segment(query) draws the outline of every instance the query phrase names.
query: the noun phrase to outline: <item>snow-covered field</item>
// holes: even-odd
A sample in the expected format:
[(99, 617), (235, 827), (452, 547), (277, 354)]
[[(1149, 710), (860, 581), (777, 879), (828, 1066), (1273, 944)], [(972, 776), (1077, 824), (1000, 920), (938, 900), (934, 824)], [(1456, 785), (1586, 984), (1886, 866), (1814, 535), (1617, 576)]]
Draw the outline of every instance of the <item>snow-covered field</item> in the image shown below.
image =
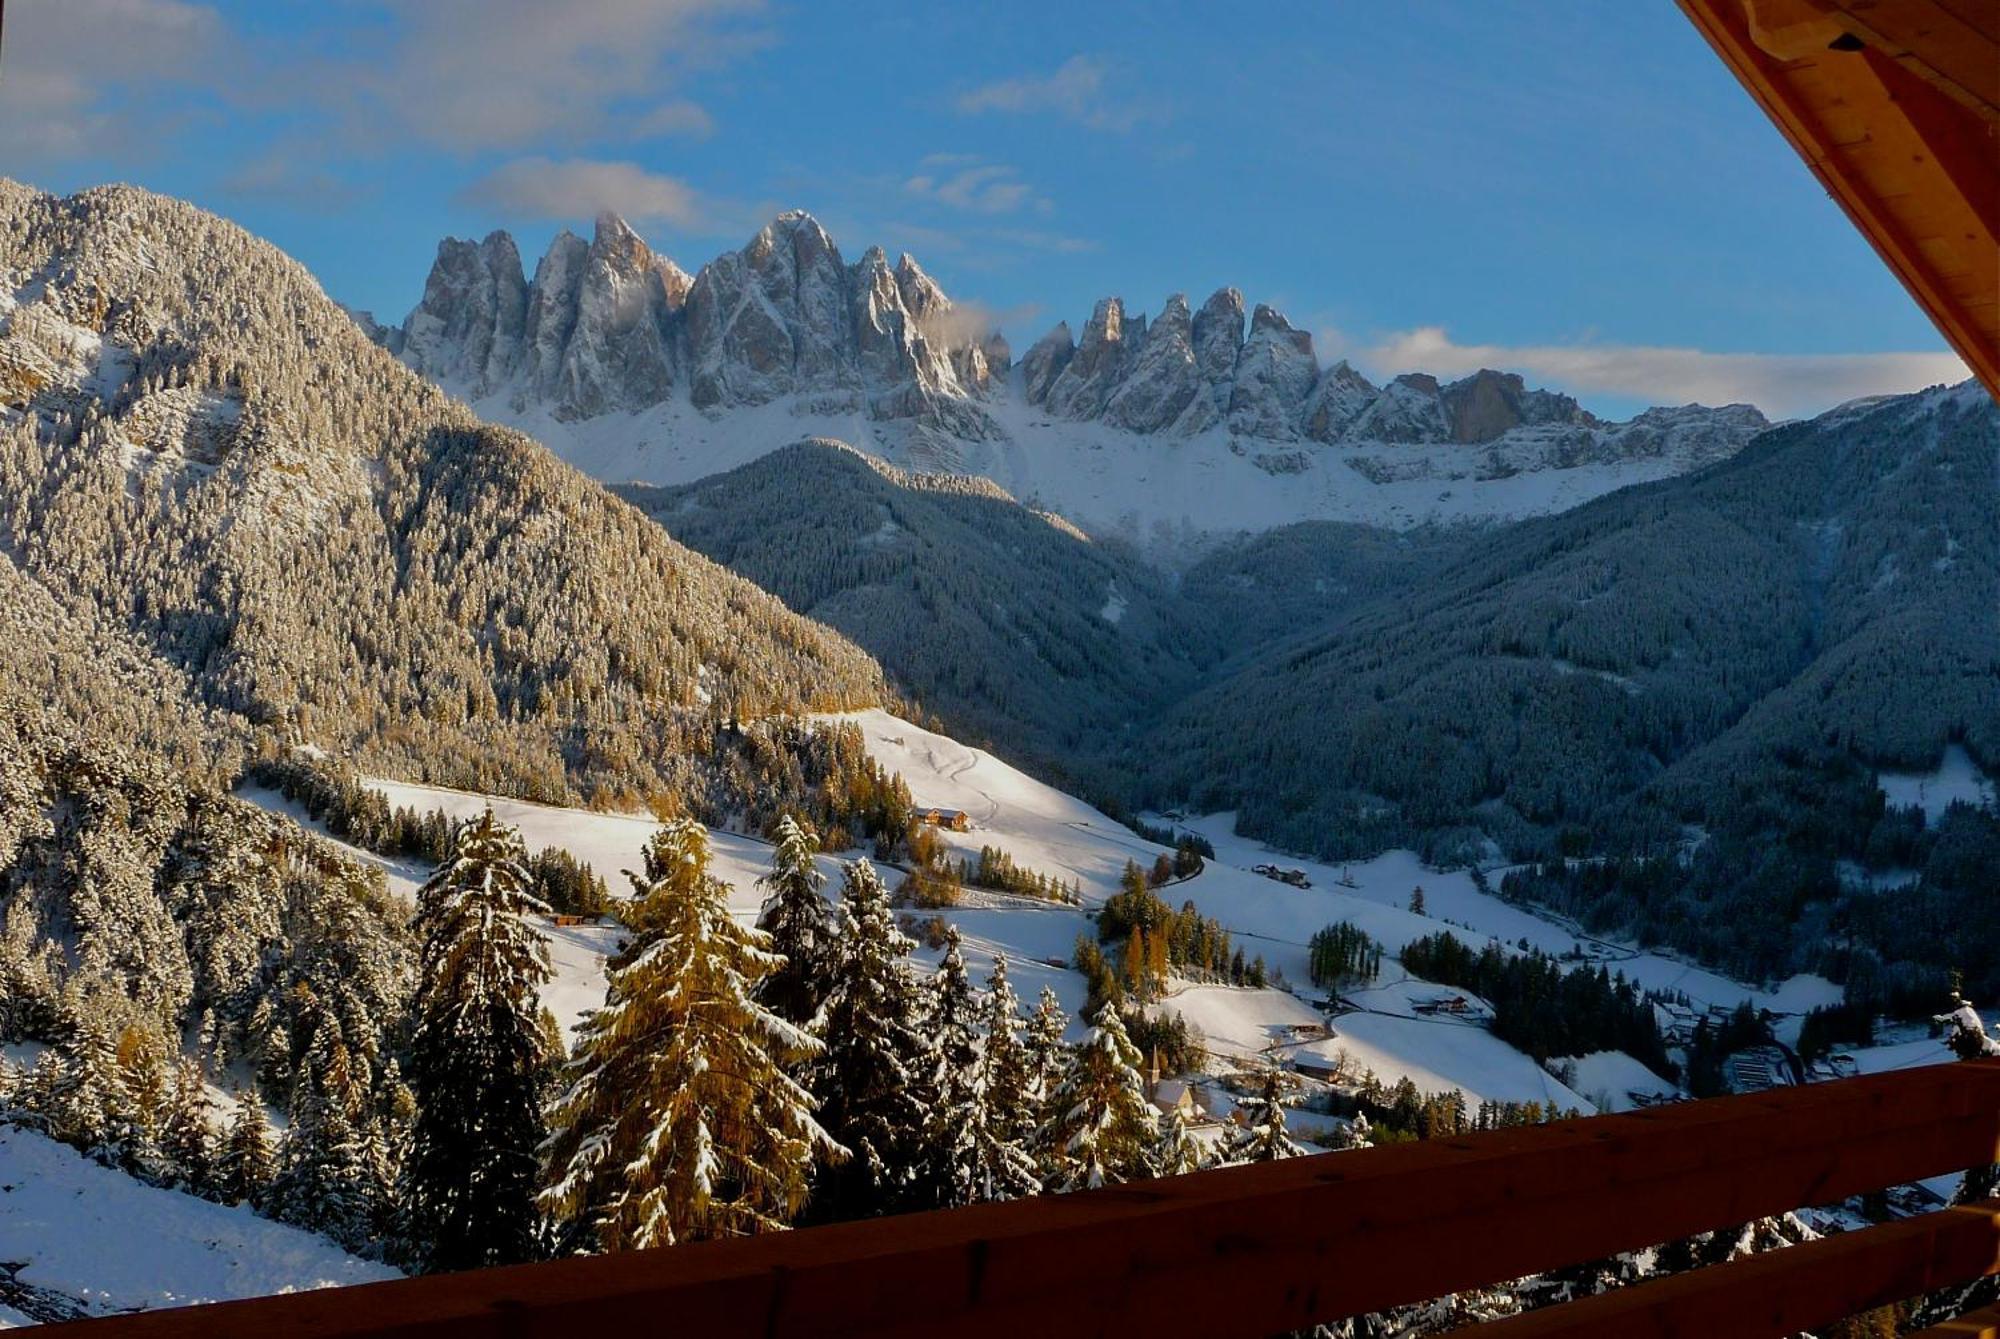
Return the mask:
[[(1369, 861), (1336, 866), (1277, 854), (1235, 832), (1235, 814), (1225, 812), (1188, 820), (1177, 826), (1198, 832), (1215, 846), (1217, 861), (1241, 872), (1260, 862), (1304, 870), (1313, 886), (1305, 891), (1255, 876), (1263, 900), (1233, 920), (1198, 897), (1204, 908), (1235, 928), (1303, 942), (1313, 930), (1336, 920), (1350, 920), (1394, 951), (1414, 939), (1446, 929), (1474, 942), (1491, 938), (1516, 947), (1523, 938), (1532, 946), (1558, 956), (1581, 953), (1651, 990), (1684, 992), (1696, 1006), (1733, 1006), (1744, 999), (1780, 1014), (1799, 1013), (1840, 999), (1841, 988), (1823, 978), (1805, 975), (1755, 988), (1659, 953), (1593, 937), (1479, 890), (1465, 870), (1441, 871), (1428, 868), (1410, 851), (1392, 851)], [(1414, 891), (1423, 889), (1426, 915), (1417, 916), (1407, 911)], [(1491, 873), (1496, 885), (1502, 872)]]
[(1996, 807), (1996, 785), (1993, 779), (1985, 775), (1962, 745), (1953, 743), (1947, 747), (1937, 768), (1927, 773), (1879, 772), (1877, 783), (1889, 805), (1897, 807), (1918, 806), (1924, 813), (1928, 822), (1935, 822), (1952, 803), (1959, 801), (1989, 809)]
[(1554, 1062), (1557, 1067), (1570, 1066), (1567, 1087), (1586, 1096), (1594, 1106), (1606, 1111), (1631, 1110), (1635, 1104), (1629, 1095), (1633, 1093), (1665, 1096), (1676, 1092), (1675, 1088), (1632, 1057), (1617, 1051), (1604, 1051)]
[[(125, 1174), (99, 1166), (73, 1150), (30, 1131), (0, 1127), (0, 1263), (26, 1290), (44, 1290), (83, 1302), (89, 1314), (173, 1306), (396, 1278), (391, 1268), (351, 1257), (318, 1236), (256, 1216), (248, 1208), (222, 1206), (181, 1193), (151, 1187)], [(0, 1317), (25, 1324), (30, 1316)]]

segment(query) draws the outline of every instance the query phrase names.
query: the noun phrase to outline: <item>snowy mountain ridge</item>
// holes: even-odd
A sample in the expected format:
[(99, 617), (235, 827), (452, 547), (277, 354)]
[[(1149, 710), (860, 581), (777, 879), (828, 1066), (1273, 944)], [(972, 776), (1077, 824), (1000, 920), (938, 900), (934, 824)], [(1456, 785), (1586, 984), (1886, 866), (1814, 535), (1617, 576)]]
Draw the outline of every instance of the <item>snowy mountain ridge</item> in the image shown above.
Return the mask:
[(1322, 369), (1309, 336), (1274, 309), (1224, 287), (1195, 310), (1176, 293), (1151, 320), (1111, 296), (1099, 301), (1078, 338), (1061, 322), (1015, 363), (1005, 339), (972, 310), (958, 307), (908, 253), (893, 262), (876, 246), (851, 265), (812, 215), (791, 210), (690, 277), (612, 213), (599, 216), (591, 242), (563, 231), (529, 277), (509, 234), (441, 242), (421, 300), (398, 329), (355, 318), (408, 365), (497, 419), (531, 432), (605, 480), (679, 484), (733, 467), (806, 434), (834, 437), (917, 470), (988, 475), (1010, 491), (1092, 528), (1130, 533), (1255, 531), (1301, 519), (1345, 519), (1395, 525), (1546, 514), (1630, 482), (1679, 474), (1728, 457), (1769, 423), (1751, 406), (1655, 408), (1625, 423), (1604, 422), (1561, 393), (1529, 388), (1518, 375), (1485, 369), (1452, 383), (1410, 372), (1378, 387), (1343, 360)]

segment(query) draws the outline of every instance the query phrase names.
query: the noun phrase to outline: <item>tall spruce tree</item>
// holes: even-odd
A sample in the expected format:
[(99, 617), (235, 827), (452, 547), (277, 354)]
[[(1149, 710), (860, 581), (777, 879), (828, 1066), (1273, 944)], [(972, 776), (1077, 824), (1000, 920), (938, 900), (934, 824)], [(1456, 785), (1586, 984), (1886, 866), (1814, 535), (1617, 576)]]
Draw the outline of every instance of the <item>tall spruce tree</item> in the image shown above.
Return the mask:
[(1267, 1067), (1256, 1093), (1245, 1100), (1240, 1107), (1242, 1123), (1234, 1128), (1218, 1152), (1217, 1161), (1221, 1164), (1268, 1162), (1301, 1155), (1306, 1151), (1290, 1138), (1285, 1121), (1286, 1101), (1281, 1077), (1276, 1067)]
[(974, 1199), (1003, 1200), (1037, 1194), (1042, 1187), (1032, 1147), (1038, 1121), (1031, 1085), (1028, 1054), (1018, 1034), (1022, 1025), (1016, 998), (1008, 980), (1005, 955), (995, 955), (984, 1004), (984, 1039), (976, 1069), (975, 1103), (969, 1124), (973, 1139)]
[(1200, 1143), (1194, 1139), (1183, 1108), (1177, 1104), (1162, 1111), (1157, 1118), (1156, 1127), (1157, 1132), (1151, 1161), (1154, 1174), (1162, 1177), (1186, 1174), (1201, 1169), (1208, 1159)]
[(926, 1089), (931, 1102), (923, 1138), (922, 1199), (940, 1207), (968, 1204), (982, 1198), (977, 1128), (980, 1117), (980, 1007), (963, 958), (960, 933), (955, 925), (946, 927), (943, 957), (929, 984), (928, 1030), (932, 1051)]
[(761, 981), (759, 999), (777, 1015), (803, 1028), (814, 1021), (830, 990), (836, 950), (834, 921), (822, 890), (826, 879), (817, 866), (818, 841), (789, 813), (779, 821), (771, 870), (759, 882), (767, 890), (757, 926), (770, 937), (770, 949), (784, 958), (784, 964)]
[(550, 1108), (546, 1187), (540, 1201), (554, 1217), (604, 1250), (640, 1248), (781, 1229), (793, 1219), (807, 1195), (812, 1164), (843, 1152), (814, 1118), (812, 1097), (785, 1070), (820, 1049), (815, 1039), (756, 1000), (757, 985), (781, 965), (765, 933), (736, 923), (728, 909), (725, 886), (711, 874), (707, 832), (695, 821), (680, 818), (663, 826), (646, 849), (644, 875), (632, 875), (636, 901), (627, 913), (634, 939), (609, 967), (606, 1004), (586, 1021), (564, 1076), (564, 1090)]
[(897, 928), (885, 887), (871, 865), (864, 859), (846, 864), (839, 915), (840, 947), (832, 988), (823, 1011), (826, 1050), (811, 1072), (825, 1127), (852, 1153), (850, 1160), (827, 1169), (813, 1197), (813, 1218), (828, 1221), (899, 1211), (917, 1204), (928, 1111), (929, 1046), (923, 1034), (924, 999), (907, 959), (914, 943)]
[(1053, 1184), (1058, 1164), (1056, 1097), (1068, 1073), (1073, 1056), (1065, 1041), (1068, 1017), (1053, 989), (1045, 984), (1027, 1022), (1023, 1050), (1025, 1065), (1024, 1102), (1028, 1116), (1028, 1127), (1023, 1133), (1023, 1142), (1035, 1160), (1044, 1184)]
[(1150, 1174), (1150, 1155), (1157, 1133), (1140, 1074), (1141, 1056), (1130, 1040), (1115, 1003), (1107, 1002), (1096, 1012), (1089, 1033), (1077, 1044), (1068, 1074), (1056, 1094), (1052, 1144), (1056, 1165), (1052, 1188), (1066, 1192), (1128, 1181)]
[(178, 1186), (203, 1197), (212, 1197), (215, 1191), (215, 1170), (218, 1151), (210, 1121), (207, 1091), (199, 1065), (183, 1056), (174, 1066), (172, 1082), (161, 1121), (160, 1148)]
[(236, 1094), (236, 1107), (217, 1166), (217, 1190), (223, 1203), (246, 1204), (262, 1209), (277, 1171), (277, 1156), (262, 1098), (254, 1088)]
[[(545, 938), (528, 917), (549, 909), (532, 894), (527, 850), (517, 830), (497, 822), (490, 808), (456, 832), (450, 854), (419, 892), (415, 926), (423, 944), (407, 1077), (418, 1106), (409, 1155), (402, 1172), (408, 1228), (417, 1257), (431, 1270), (455, 1270), (519, 1262), (536, 1254), (540, 1216), (535, 1203), (544, 1096), (556, 1060), (542, 1026), (539, 992), (551, 976)], [(370, 1149), (370, 1171), (377, 1182), (394, 1174), (388, 1147), (378, 1139)]]
[(331, 1015), (323, 1012), (316, 1022), (291, 1103), (290, 1121), (279, 1144), (279, 1169), (269, 1196), (270, 1211), (282, 1220), (324, 1234), (352, 1250), (368, 1249), (377, 1212), (367, 1165), (363, 1131), (357, 1122), (362, 1104), (349, 1052)]

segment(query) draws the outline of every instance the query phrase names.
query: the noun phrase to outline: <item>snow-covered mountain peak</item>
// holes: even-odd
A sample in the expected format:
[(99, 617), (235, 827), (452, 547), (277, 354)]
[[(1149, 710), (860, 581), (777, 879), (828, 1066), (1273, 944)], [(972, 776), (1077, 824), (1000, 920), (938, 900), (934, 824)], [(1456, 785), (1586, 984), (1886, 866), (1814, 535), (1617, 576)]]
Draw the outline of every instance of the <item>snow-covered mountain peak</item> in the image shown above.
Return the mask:
[[(852, 264), (810, 212), (788, 210), (690, 276), (614, 215), (600, 216), (590, 242), (561, 232), (526, 281), (507, 235), (442, 243), (422, 300), (401, 328), (375, 334), (409, 365), (478, 403), (482, 412), (533, 431), (606, 477), (676, 483), (728, 468), (806, 432), (837, 436), (915, 468), (993, 475), (1016, 493), (1108, 533), (1165, 521), (1189, 531), (1256, 529), (1305, 518), (1373, 519), (1393, 523), (1548, 512), (1622, 484), (1721, 460), (1767, 424), (1751, 409), (1652, 411), (1627, 424), (1601, 422), (1564, 394), (1529, 388), (1520, 375), (1486, 368), (1454, 381), (1409, 371), (1379, 386), (1343, 360), (1322, 368), (1310, 335), (1270, 302), (1249, 305), (1239, 288), (1220, 287), (1195, 308), (1184, 293), (1171, 294), (1152, 319), (1117, 295), (1100, 298), (1080, 328), (1061, 320), (1014, 364), (1009, 346), (976, 306), (958, 305), (912, 255), (870, 246)], [(1505, 481), (1549, 472), (1546, 487)], [(1221, 516), (1207, 514), (1217, 497), (1235, 498)], [(1252, 503), (1275, 487), (1278, 506)]]

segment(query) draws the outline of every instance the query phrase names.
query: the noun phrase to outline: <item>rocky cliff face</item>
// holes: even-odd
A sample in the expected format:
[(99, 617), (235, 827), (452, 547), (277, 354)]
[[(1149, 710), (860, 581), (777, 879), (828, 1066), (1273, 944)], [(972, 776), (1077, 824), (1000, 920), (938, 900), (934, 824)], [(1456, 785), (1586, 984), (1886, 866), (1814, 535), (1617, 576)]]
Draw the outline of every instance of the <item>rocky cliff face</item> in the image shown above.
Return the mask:
[[(1297, 443), (1286, 459), (1311, 446), (1458, 446), (1481, 449), (1492, 472), (1648, 455), (1699, 465), (1728, 455), (1766, 424), (1749, 406), (1655, 410), (1627, 424), (1602, 424), (1566, 395), (1528, 388), (1519, 375), (1486, 369), (1447, 384), (1426, 373), (1405, 373), (1378, 387), (1344, 361), (1322, 368), (1309, 335), (1266, 304), (1249, 310), (1236, 288), (1219, 289), (1197, 309), (1175, 293), (1151, 322), (1115, 296), (1099, 300), (1078, 337), (1062, 322), (1025, 352), (1016, 371), (1005, 339), (958, 308), (914, 259), (871, 248), (850, 266), (819, 222), (796, 210), (777, 217), (740, 250), (722, 255), (691, 277), (611, 214), (599, 218), (592, 241), (560, 233), (527, 282), (515, 244), (505, 233), (441, 243), (423, 298), (399, 331), (372, 325), (371, 335), (415, 369), (474, 399), (505, 393), (516, 411), (536, 406), (565, 421), (679, 400), (709, 415), (785, 400), (803, 414), (847, 415), (920, 426), (940, 441), (968, 443), (1003, 437), (996, 396), (1016, 396), (1049, 420), (1102, 424), (1137, 434), (1186, 439), (1218, 429), (1253, 443)], [(1397, 477), (1411, 467), (1379, 453), (1366, 462), (1370, 477)]]
[[(1100, 301), (1079, 342), (1072, 342), (1067, 324), (1057, 325), (1024, 359), (1023, 394), (1056, 418), (1102, 421), (1140, 433), (1197, 434), (1221, 423), (1238, 436), (1273, 441), (1304, 440), (1327, 444), (1486, 444), (1524, 427), (1567, 426), (1594, 432), (1604, 426), (1565, 395), (1527, 388), (1519, 375), (1485, 370), (1444, 386), (1428, 373), (1405, 373), (1379, 389), (1344, 361), (1321, 369), (1308, 332), (1296, 329), (1276, 310), (1260, 303), (1250, 315), (1246, 336), (1243, 296), (1231, 287), (1214, 293), (1192, 317), (1185, 296), (1172, 294), (1155, 323), (1132, 317), (1117, 298)], [(1732, 412), (1721, 420), (1732, 430), (1746, 420)]]
[(539, 401), (559, 419), (584, 419), (615, 410), (637, 410), (684, 393), (696, 407), (718, 411), (804, 394), (825, 410), (862, 410), (878, 418), (918, 420), (972, 438), (992, 430), (977, 401), (1009, 361), (1004, 339), (963, 322), (942, 289), (906, 254), (892, 267), (878, 247), (849, 267), (830, 236), (810, 215), (794, 211), (777, 217), (741, 250), (719, 257), (693, 276), (652, 250), (620, 217), (601, 215), (590, 243), (566, 231), (558, 235), (527, 281), (513, 239), (498, 231), (479, 244), (449, 238), (441, 244), (423, 297), (399, 331), (371, 332), (415, 370), (475, 399), (506, 390), (518, 405)]

